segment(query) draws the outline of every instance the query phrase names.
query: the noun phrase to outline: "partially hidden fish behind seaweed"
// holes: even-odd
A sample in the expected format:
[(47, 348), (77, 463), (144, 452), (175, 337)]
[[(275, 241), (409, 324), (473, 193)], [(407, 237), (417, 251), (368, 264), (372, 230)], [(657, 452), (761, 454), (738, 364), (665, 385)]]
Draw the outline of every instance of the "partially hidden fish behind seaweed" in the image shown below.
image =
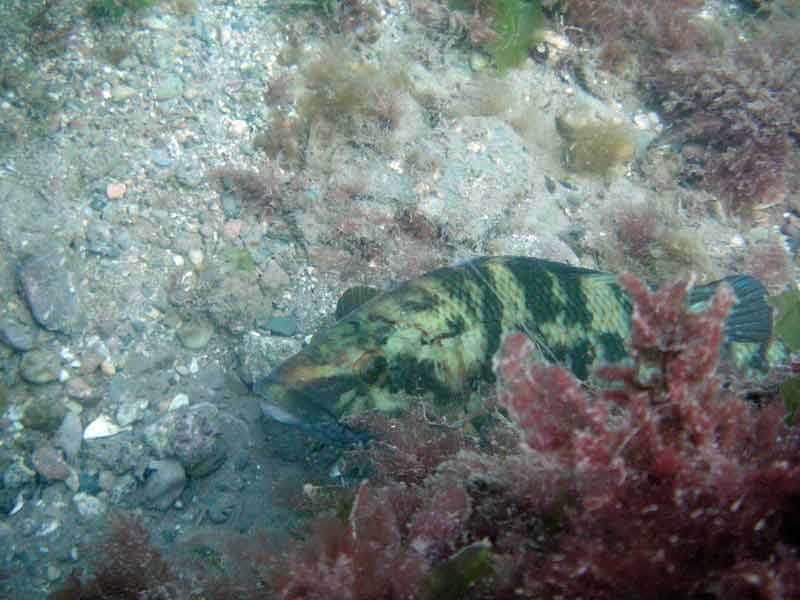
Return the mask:
[[(631, 303), (614, 275), (545, 260), (514, 256), (479, 258), (458, 266), (441, 268), (406, 282), (390, 292), (371, 297), (328, 329), (314, 336), (310, 344), (255, 384), (255, 390), (261, 397), (264, 416), (341, 442), (359, 438), (339, 423), (342, 417), (370, 409), (389, 412), (400, 411), (419, 398), (429, 402), (441, 416), (464, 415), (480, 398), (480, 384), (493, 382), (492, 360), (506, 334), (523, 330), (534, 340), (542, 361), (561, 364), (585, 381), (598, 365), (628, 360), (626, 344), (630, 329)], [(692, 288), (688, 300), (691, 309), (703, 307), (723, 280), (737, 297), (726, 323), (723, 359), (727, 368), (746, 381), (765, 377), (774, 365), (784, 362), (789, 354), (783, 343), (772, 339), (772, 315), (763, 285), (751, 276), (739, 275)]]

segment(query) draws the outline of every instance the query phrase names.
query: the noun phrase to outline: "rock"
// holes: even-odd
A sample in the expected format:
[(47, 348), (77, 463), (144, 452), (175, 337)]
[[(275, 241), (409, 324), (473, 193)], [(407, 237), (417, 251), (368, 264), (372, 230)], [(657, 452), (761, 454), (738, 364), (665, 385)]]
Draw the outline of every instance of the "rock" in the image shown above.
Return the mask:
[(47, 330), (69, 333), (76, 324), (79, 307), (72, 274), (68, 268), (66, 255), (62, 250), (50, 247), (23, 259), (18, 272), (19, 281), (26, 301), (36, 322)]
[(186, 406), (189, 406), (190, 403), (188, 395), (184, 393), (178, 393), (170, 402), (168, 408), (169, 411), (175, 411)]
[(195, 350), (203, 348), (207, 345), (214, 333), (214, 325), (205, 319), (197, 318), (182, 324), (177, 333), (179, 339), (181, 343), (185, 348)]
[(172, 161), (168, 149), (164, 148), (156, 148), (151, 151), (151, 161), (157, 166), (162, 168), (166, 168), (172, 165)]
[(107, 509), (106, 503), (96, 497), (84, 492), (79, 492), (73, 496), (72, 501), (78, 513), (83, 520), (89, 521), (93, 521), (98, 519), (106, 513)]
[(249, 127), (246, 121), (240, 120), (232, 120), (230, 124), (230, 130), (233, 135), (237, 137), (242, 137), (246, 135), (249, 131)]
[(118, 408), (116, 414), (116, 422), (122, 427), (126, 427), (141, 419), (143, 414), (143, 408), (140, 401), (134, 400), (130, 400), (122, 403)]
[(223, 229), (223, 234), (227, 237), (233, 239), (238, 238), (241, 232), (243, 224), (241, 220), (237, 219), (233, 219), (225, 222)]
[(257, 380), (266, 376), (279, 364), (299, 351), (302, 346), (302, 342), (294, 338), (285, 338), (274, 336), (268, 336), (254, 332), (242, 337), (242, 342), (236, 347), (239, 377), (247, 384), (252, 386)]
[(180, 77), (174, 74), (170, 74), (158, 81), (155, 85), (153, 92), (154, 98), (158, 101), (170, 100), (178, 97), (182, 94), (183, 88), (183, 83)]
[(202, 182), (204, 177), (204, 173), (201, 165), (199, 161), (195, 159), (189, 159), (181, 162), (177, 167), (175, 173), (175, 177), (179, 183), (189, 188), (197, 188)]
[(136, 89), (129, 86), (121, 85), (117, 85), (111, 88), (111, 96), (113, 100), (117, 102), (121, 102), (126, 100), (134, 96), (138, 93)]
[(202, 251), (198, 248), (193, 248), (189, 250), (188, 255), (189, 260), (195, 268), (200, 269), (203, 265), (204, 259), (204, 255)]
[(266, 327), (272, 334), (286, 337), (290, 337), (296, 334), (299, 328), (295, 318), (287, 316), (273, 316), (266, 322)]
[(216, 524), (222, 524), (229, 520), (239, 509), (240, 503), (237, 495), (230, 493), (222, 493), (215, 497), (210, 504), (207, 513), (210, 521)]
[(17, 490), (33, 482), (37, 473), (29, 468), (20, 460), (11, 463), (6, 469), (3, 474), (3, 488), (13, 491)]
[(66, 480), (72, 474), (72, 470), (66, 462), (61, 452), (50, 446), (41, 446), (35, 450), (32, 456), (32, 463), (38, 474), (49, 480), (58, 481)]
[(41, 395), (34, 398), (25, 406), (22, 418), (22, 422), (25, 426), (38, 431), (54, 432), (60, 427), (67, 412), (65, 408), (57, 399)]
[(261, 279), (261, 285), (273, 294), (289, 286), (291, 282), (289, 275), (283, 270), (277, 262), (273, 260), (269, 260), (264, 268)]
[(121, 199), (125, 195), (127, 191), (127, 187), (124, 183), (118, 182), (113, 182), (106, 185), (106, 197), (111, 200), (116, 200)]
[(59, 358), (55, 355), (44, 350), (31, 350), (23, 355), (20, 365), (20, 374), (25, 381), (35, 384), (43, 384), (52, 382), (58, 380), (61, 368)]
[(580, 265), (580, 260), (571, 248), (557, 236), (545, 231), (534, 234), (511, 234), (490, 240), (487, 244), (487, 248), (492, 255), (512, 255), (535, 256), (539, 258), (576, 265)]
[(72, 377), (65, 383), (65, 389), (67, 396), (78, 401), (83, 407), (90, 407), (95, 405), (100, 396), (82, 377)]
[(149, 463), (145, 472), (146, 480), (143, 493), (148, 504), (160, 510), (167, 510), (180, 496), (183, 491), (186, 481), (186, 474), (181, 464), (175, 460), (154, 460)]
[(3, 320), (0, 324), (0, 340), (15, 350), (21, 352), (26, 352), (30, 350), (34, 347), (36, 340), (36, 334), (31, 328), (25, 325), (8, 320)]
[(191, 477), (203, 477), (220, 467), (227, 455), (226, 447), (220, 436), (219, 410), (213, 405), (208, 403), (203, 403), (193, 406), (185, 406), (169, 412), (144, 430), (145, 441), (159, 458), (173, 458), (178, 461)]
[(79, 454), (82, 443), (82, 425), (80, 417), (76, 412), (68, 411), (55, 435), (54, 442), (57, 447), (63, 449), (68, 461), (74, 461)]
[(91, 253), (110, 258), (118, 258), (122, 252), (128, 245), (124, 241), (119, 239), (119, 231), (113, 231), (105, 223), (93, 222), (87, 227), (86, 236), (87, 250)]

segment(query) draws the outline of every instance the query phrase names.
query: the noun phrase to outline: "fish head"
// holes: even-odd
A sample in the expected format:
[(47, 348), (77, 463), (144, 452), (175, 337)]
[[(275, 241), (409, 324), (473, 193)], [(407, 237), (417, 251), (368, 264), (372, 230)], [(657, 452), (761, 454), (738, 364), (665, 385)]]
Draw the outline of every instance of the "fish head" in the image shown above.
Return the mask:
[(254, 389), (262, 399), (262, 414), (267, 418), (314, 433), (336, 438), (349, 437), (340, 422), (341, 416), (354, 414), (369, 408), (385, 408), (386, 401), (393, 396), (390, 392), (391, 375), (386, 343), (392, 336), (392, 325), (384, 321), (369, 323), (362, 319), (350, 318), (339, 322), (326, 332), (317, 335), (308, 346), (274, 369), (269, 376), (257, 382)]

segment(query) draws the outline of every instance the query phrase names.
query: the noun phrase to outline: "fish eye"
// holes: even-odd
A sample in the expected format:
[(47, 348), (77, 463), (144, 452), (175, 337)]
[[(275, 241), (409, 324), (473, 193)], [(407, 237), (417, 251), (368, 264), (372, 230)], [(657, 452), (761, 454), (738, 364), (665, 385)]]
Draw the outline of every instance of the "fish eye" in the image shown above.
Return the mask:
[(388, 362), (384, 354), (381, 350), (373, 349), (365, 352), (357, 359), (353, 365), (354, 371), (359, 380), (367, 384), (371, 385), (382, 382), (386, 374), (388, 366)]

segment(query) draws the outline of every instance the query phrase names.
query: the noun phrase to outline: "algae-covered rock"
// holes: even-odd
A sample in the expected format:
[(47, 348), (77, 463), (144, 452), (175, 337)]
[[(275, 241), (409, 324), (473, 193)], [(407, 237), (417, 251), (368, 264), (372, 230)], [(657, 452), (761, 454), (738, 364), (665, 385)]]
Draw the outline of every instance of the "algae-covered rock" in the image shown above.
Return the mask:
[(623, 165), (631, 161), (635, 154), (635, 143), (631, 128), (621, 119), (612, 116), (602, 117), (582, 108), (575, 108), (562, 113), (556, 117), (556, 127), (563, 140), (563, 159), (567, 167), (578, 174), (604, 176), (613, 174)]

